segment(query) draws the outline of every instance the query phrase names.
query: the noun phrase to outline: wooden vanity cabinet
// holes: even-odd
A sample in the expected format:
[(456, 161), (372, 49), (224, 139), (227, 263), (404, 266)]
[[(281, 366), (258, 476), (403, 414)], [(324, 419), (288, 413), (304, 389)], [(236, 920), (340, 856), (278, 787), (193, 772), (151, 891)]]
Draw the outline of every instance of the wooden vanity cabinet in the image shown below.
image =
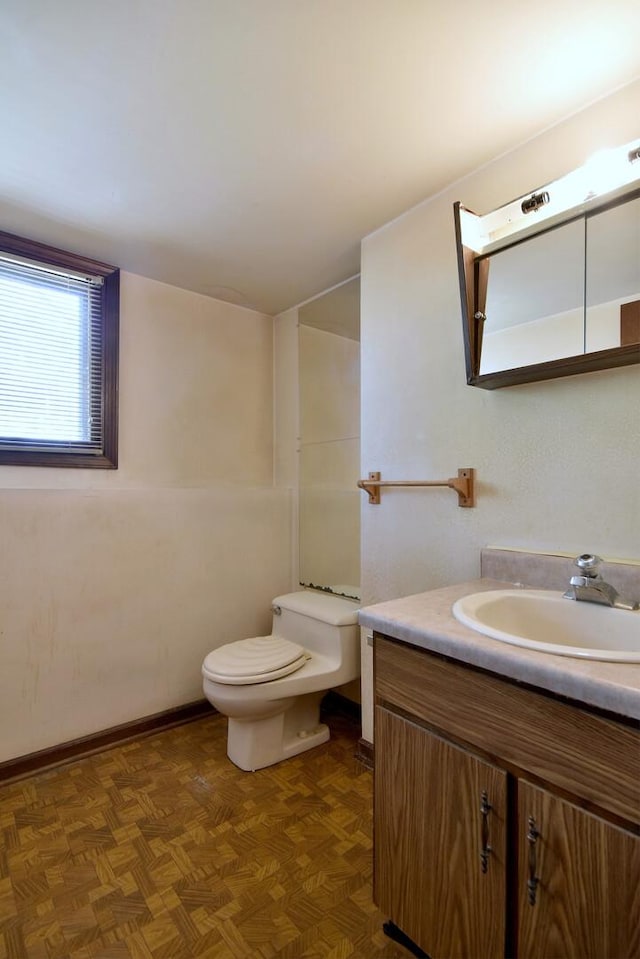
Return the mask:
[[(497, 958), (504, 955), (505, 915), (506, 773), (474, 757), (386, 709), (376, 707), (376, 784), (376, 821), (375, 854), (376, 902), (415, 943), (424, 944), (432, 956)], [(489, 853), (484, 868), (480, 858), (482, 794), (486, 796)]]
[[(518, 955), (534, 959), (569, 956), (578, 958), (625, 959), (640, 956), (640, 839), (632, 834), (555, 796), (549, 791), (520, 780), (518, 784), (518, 821), (520, 825), (519, 847)], [(534, 819), (539, 836), (534, 838), (536, 887), (534, 905), (529, 900), (528, 888), (531, 841), (526, 840), (529, 816)]]
[(637, 728), (496, 676), (377, 635), (375, 641), (375, 772), (374, 899), (383, 912), (433, 959), (637, 959), (640, 955), (640, 840), (636, 832), (640, 815), (640, 738)]

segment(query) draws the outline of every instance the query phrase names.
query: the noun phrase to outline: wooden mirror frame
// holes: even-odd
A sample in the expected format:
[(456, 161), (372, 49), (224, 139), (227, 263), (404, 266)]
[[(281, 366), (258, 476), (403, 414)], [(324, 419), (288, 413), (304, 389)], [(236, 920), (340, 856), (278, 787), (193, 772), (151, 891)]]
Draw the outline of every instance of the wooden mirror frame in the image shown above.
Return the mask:
[[(467, 384), (472, 386), (490, 390), (527, 383), (636, 364), (640, 363), (640, 343), (634, 342), (605, 350), (591, 352), (525, 366), (482, 374), (480, 370), (490, 254), (477, 254), (463, 243), (460, 211), (466, 209), (457, 201), (454, 205), (454, 214)], [(611, 207), (640, 197), (640, 188), (625, 195), (623, 200), (619, 198), (567, 218), (561, 225), (600, 213)], [(524, 237), (505, 244), (501, 249), (525, 242), (532, 237), (556, 228), (558, 223), (534, 233), (529, 233)], [(635, 313), (629, 322), (638, 323)]]

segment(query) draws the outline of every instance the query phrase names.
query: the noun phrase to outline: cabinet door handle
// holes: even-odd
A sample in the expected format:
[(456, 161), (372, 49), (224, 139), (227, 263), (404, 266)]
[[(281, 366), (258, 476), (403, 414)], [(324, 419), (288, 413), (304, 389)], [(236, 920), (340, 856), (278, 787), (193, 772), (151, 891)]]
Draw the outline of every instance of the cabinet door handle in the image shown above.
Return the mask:
[(488, 861), (492, 848), (489, 842), (489, 832), (488, 815), (492, 807), (488, 800), (487, 790), (483, 790), (481, 794), (481, 801), (480, 810), (482, 819), (481, 824), (481, 850), (480, 854), (481, 868), (482, 873), (486, 873), (488, 868)]
[(533, 907), (536, 903), (537, 889), (539, 882), (539, 878), (536, 874), (537, 868), (537, 852), (536, 845), (540, 834), (536, 826), (535, 820), (531, 815), (528, 820), (528, 825), (527, 840), (529, 845), (528, 856), (528, 878), (527, 882), (528, 902)]

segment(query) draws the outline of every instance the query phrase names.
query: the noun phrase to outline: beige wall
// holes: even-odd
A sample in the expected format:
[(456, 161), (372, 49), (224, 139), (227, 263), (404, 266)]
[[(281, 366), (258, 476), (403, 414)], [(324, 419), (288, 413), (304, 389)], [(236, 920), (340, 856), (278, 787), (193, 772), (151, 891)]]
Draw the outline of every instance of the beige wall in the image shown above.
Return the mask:
[[(482, 169), (363, 240), (362, 251), (362, 460), (362, 474), (375, 469), (388, 479), (434, 479), (454, 475), (458, 467), (475, 466), (479, 480), (477, 509), (458, 509), (455, 495), (449, 490), (384, 491), (380, 507), (362, 503), (362, 578), (365, 603), (409, 594), (479, 576), (479, 551), (484, 544), (597, 552), (606, 557), (640, 557), (640, 484), (639, 480), (640, 380), (638, 366), (488, 392), (466, 386), (452, 210), (454, 200), (483, 213), (576, 167), (600, 147), (626, 142), (639, 134), (640, 83), (635, 83)], [(372, 740), (371, 650), (363, 641), (363, 736)]]
[(291, 588), (291, 491), (273, 486), (273, 322), (269, 317), (126, 273), (122, 278), (120, 389), (120, 469), (109, 471), (0, 467), (0, 664), (0, 761), (201, 698), (200, 666), (205, 653), (220, 644), (269, 630), (271, 597)]

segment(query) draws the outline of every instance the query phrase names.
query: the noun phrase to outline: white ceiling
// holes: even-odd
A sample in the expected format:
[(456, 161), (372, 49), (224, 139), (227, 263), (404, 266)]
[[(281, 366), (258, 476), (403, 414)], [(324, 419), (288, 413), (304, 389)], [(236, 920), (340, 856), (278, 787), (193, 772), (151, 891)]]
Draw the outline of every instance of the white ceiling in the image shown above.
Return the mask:
[(105, 260), (134, 272), (275, 314), (357, 273), (360, 238), (442, 187), (640, 74), (640, 2), (633, 0), (296, 0), (0, 0), (0, 228)]

